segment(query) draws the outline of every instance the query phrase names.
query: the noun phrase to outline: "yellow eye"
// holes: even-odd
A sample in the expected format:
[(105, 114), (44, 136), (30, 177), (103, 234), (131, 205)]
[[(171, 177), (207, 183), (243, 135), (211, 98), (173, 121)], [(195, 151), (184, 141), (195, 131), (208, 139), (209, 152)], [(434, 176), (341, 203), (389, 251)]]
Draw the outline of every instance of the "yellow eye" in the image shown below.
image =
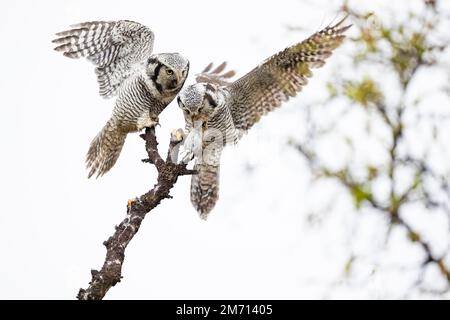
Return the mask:
[(166, 73), (169, 75), (173, 75), (174, 71), (173, 73), (173, 70), (169, 69), (166, 69)]

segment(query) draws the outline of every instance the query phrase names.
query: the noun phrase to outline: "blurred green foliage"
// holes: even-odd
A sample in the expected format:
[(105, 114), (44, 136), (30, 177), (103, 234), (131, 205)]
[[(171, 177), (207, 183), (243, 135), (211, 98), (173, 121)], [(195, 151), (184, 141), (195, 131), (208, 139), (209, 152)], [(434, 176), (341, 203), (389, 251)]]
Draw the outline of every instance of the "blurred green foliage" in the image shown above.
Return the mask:
[(383, 93), (379, 89), (377, 84), (369, 76), (365, 76), (360, 82), (349, 80), (344, 81), (343, 86), (343, 93), (346, 97), (355, 102), (365, 107), (366, 107), (371, 103), (377, 104), (382, 102), (383, 98)]
[[(372, 209), (386, 215), (391, 226), (399, 226), (406, 229), (407, 239), (422, 248), (426, 257), (422, 268), (432, 263), (436, 264), (447, 282), (450, 291), (450, 269), (444, 262), (448, 252), (443, 255), (436, 255), (430, 245), (421, 234), (406, 221), (402, 214), (409, 203), (420, 203), (426, 208), (438, 209), (445, 212), (450, 216), (450, 190), (448, 183), (450, 176), (433, 171), (427, 153), (421, 157), (398, 150), (405, 142), (405, 130), (411, 129), (411, 123), (405, 120), (405, 114), (423, 102), (422, 97), (415, 96), (410, 87), (413, 79), (418, 78), (418, 70), (433, 67), (446, 68), (440, 65), (440, 55), (448, 49), (450, 41), (435, 42), (441, 20), (448, 18), (438, 10), (438, 1), (424, 0), (424, 11), (409, 14), (407, 21), (398, 21), (394, 18), (383, 20), (373, 12), (359, 12), (350, 5), (350, 1), (345, 1), (342, 10), (348, 13), (356, 34), (349, 39), (352, 44), (352, 69), (359, 71), (360, 76), (346, 76), (339, 72), (335, 78), (326, 85), (330, 101), (340, 99), (352, 107), (362, 107), (369, 117), (377, 116), (381, 121), (384, 131), (391, 140), (385, 144), (386, 162), (382, 165), (367, 164), (364, 175), (349, 162), (343, 168), (332, 170), (322, 164), (311, 143), (296, 147), (308, 160), (316, 177), (335, 180), (345, 189), (352, 200), (356, 210)], [(413, 174), (404, 188), (397, 188), (397, 173), (407, 167)], [(381, 176), (386, 179), (387, 197), (381, 197), (376, 194), (374, 185)], [(399, 91), (387, 90), (383, 83), (388, 75), (397, 81)], [(349, 273), (356, 257), (352, 254), (345, 266), (345, 273)], [(439, 117), (434, 117), (433, 129), (439, 127)], [(434, 196), (438, 191), (446, 200), (437, 200)], [(350, 140), (349, 145), (354, 146), (350, 137), (345, 136), (344, 141)], [(430, 189), (430, 185), (438, 186), (438, 190)], [(371, 70), (378, 71), (371, 74)]]

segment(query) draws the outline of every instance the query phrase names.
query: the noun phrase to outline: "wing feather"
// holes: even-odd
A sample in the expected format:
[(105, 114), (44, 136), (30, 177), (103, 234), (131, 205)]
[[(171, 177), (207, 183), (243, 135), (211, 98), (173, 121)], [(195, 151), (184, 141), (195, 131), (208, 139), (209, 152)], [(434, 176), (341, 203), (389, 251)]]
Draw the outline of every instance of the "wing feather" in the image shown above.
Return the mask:
[(71, 58), (78, 58), (85, 57), (96, 66), (96, 73), (99, 85), (99, 89), (100, 95), (106, 98), (114, 96), (124, 80), (130, 76), (138, 66), (142, 65), (152, 53), (154, 38), (153, 32), (145, 26), (136, 22), (125, 20), (118, 21), (96, 21), (84, 22), (71, 26), (71, 29), (57, 33), (57, 38), (51, 41), (56, 44), (55, 50), (63, 53), (64, 56)]
[(342, 42), (344, 38), (343, 33), (352, 25), (342, 26), (346, 17), (333, 26), (329, 26), (313, 35), (307, 39), (274, 55), (244, 76), (228, 86), (226, 90), (230, 93), (230, 107), (235, 125), (237, 129), (248, 130), (266, 113), (280, 106), (283, 102), (296, 95), (308, 82), (308, 78), (312, 76), (312, 68), (318, 68), (324, 65), (325, 61)]
[(213, 63), (208, 64), (206, 68), (200, 73), (196, 75), (196, 83), (209, 83), (216, 84), (221, 86), (225, 86), (231, 83), (229, 80), (231, 78), (235, 75), (235, 70), (229, 70), (226, 72), (223, 71), (226, 69), (227, 63), (223, 62), (212, 71)]

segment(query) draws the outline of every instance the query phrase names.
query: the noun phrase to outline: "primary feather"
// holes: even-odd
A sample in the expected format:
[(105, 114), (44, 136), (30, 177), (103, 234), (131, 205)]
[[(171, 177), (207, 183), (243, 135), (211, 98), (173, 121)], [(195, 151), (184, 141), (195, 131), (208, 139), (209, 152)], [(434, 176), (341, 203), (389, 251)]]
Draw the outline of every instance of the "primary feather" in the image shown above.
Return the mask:
[(96, 66), (95, 72), (99, 83), (99, 92), (102, 97), (109, 98), (115, 95), (118, 89), (125, 79), (129, 77), (136, 69), (142, 66), (152, 53), (154, 38), (154, 34), (148, 27), (136, 22), (125, 20), (118, 21), (95, 21), (80, 23), (72, 26), (72, 29), (57, 33), (57, 38), (52, 42), (58, 45), (55, 50), (63, 53), (65, 57), (74, 58), (78, 58), (85, 57)]

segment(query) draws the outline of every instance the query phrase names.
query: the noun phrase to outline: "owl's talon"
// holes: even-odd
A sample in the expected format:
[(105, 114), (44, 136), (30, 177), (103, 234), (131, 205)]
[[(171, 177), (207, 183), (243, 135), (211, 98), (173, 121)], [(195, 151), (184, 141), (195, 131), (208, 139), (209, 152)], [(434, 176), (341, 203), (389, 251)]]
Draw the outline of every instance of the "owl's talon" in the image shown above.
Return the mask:
[(159, 117), (155, 116), (143, 116), (139, 118), (137, 122), (137, 127), (138, 131), (140, 131), (147, 128), (152, 128), (157, 126), (161, 126), (159, 122)]
[(153, 122), (153, 127), (157, 128), (156, 127), (158, 126), (161, 127), (161, 126), (159, 122), (159, 117), (157, 116), (150, 116), (150, 121)]

